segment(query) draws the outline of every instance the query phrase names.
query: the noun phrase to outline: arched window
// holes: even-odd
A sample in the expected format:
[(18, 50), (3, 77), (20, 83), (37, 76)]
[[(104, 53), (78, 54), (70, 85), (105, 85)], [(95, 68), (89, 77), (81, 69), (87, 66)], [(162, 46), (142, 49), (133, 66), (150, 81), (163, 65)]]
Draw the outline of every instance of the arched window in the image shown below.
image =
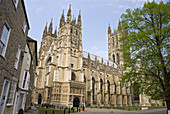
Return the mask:
[(116, 94), (116, 83), (114, 81), (114, 94)]
[(117, 63), (120, 64), (120, 61), (119, 54), (117, 54)]
[(115, 62), (115, 55), (113, 53), (113, 62)]
[(101, 78), (100, 81), (100, 86), (101, 98), (101, 104), (103, 104), (103, 82)]
[(86, 83), (86, 78), (84, 74), (84, 83)]
[(72, 34), (73, 31), (71, 27), (70, 33)]
[(122, 94), (122, 87), (120, 83), (120, 94)]
[(72, 71), (71, 80), (75, 81), (76, 77), (75, 73), (73, 72)]
[(110, 83), (108, 79), (107, 83), (108, 95), (108, 102), (109, 100), (108, 104), (110, 101)]
[(100, 80), (100, 91), (102, 95), (103, 82), (101, 78)]
[(95, 80), (93, 76), (92, 78), (92, 95), (93, 105), (94, 103), (94, 98), (95, 94), (94, 96), (95, 92)]
[(46, 63), (47, 66), (50, 62), (51, 64), (51, 57), (49, 57)]
[(45, 71), (46, 69), (45, 80), (45, 86), (48, 86), (48, 80), (50, 72), (50, 68), (49, 64), (51, 63), (51, 57), (49, 57), (46, 62), (46, 67)]

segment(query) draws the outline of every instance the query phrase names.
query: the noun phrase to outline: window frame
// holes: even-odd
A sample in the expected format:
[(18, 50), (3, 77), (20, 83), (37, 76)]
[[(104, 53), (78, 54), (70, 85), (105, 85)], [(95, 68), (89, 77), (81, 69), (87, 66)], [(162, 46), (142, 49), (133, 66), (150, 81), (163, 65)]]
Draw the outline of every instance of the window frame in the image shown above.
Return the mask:
[[(1, 53), (0, 51), (0, 55), (5, 58), (6, 51), (8, 44), (9, 39), (11, 31), (11, 29), (7, 21), (4, 22), (6, 23), (4, 23), (2, 31), (1, 30), (0, 42), (4, 43), (4, 45), (2, 51)], [(1, 41), (2, 33), (3, 35), (4, 26), (8, 29), (8, 33), (6, 38), (6, 42), (5, 43)], [(3, 44), (2, 43), (2, 45), (3, 45)]]
[[(16, 70), (18, 68), (19, 58), (20, 60), (21, 49), (20, 45), (18, 45), (18, 49), (16, 54), (14, 67), (15, 67)], [(17, 60), (17, 61), (16, 62), (16, 60)]]
[[(28, 70), (24, 70), (24, 75), (23, 73), (22, 81), (21, 88), (25, 90), (28, 90), (29, 86), (28, 88), (29, 84), (28, 83), (30, 78), (30, 74)], [(26, 74), (27, 72), (27, 76)]]
[[(16, 89), (17, 85), (17, 83), (18, 79), (14, 77), (12, 77), (12, 80), (10, 85), (10, 89), (8, 95), (7, 107), (8, 106), (12, 106), (14, 102), (15, 94)], [(10, 103), (9, 100), (9, 99), (12, 99)], [(12, 92), (11, 89), (12, 91), (12, 86), (13, 87), (14, 87)], [(11, 95), (11, 91), (12, 93), (12, 97), (10, 97)], [(13, 86), (13, 84), (14, 84), (14, 85)]]
[[(6, 95), (8, 95), (10, 84), (10, 80), (8, 79), (4, 79), (1, 93), (0, 96), (1, 94), (0, 99), (1, 100), (2, 99), (4, 91), (5, 87), (4, 89), (6, 83), (8, 83), (8, 86), (6, 92), (7, 94)], [(7, 96), (6, 96), (4, 102), (5, 103), (3, 107), (2, 108), (2, 112), (3, 114), (7, 101)]]

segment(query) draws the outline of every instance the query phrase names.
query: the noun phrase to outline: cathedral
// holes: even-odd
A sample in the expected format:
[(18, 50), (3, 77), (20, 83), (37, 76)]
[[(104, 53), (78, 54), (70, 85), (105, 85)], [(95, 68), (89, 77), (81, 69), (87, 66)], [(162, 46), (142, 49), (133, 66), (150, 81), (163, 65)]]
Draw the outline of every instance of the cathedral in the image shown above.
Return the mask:
[(124, 45), (119, 42), (120, 37), (125, 34), (119, 27), (121, 28), (121, 24), (118, 25), (118, 30), (114, 30), (113, 33), (109, 24), (108, 31), (108, 54), (109, 60), (106, 60), (90, 53), (83, 51), (82, 42), (82, 25), (81, 12), (79, 11), (78, 19), (71, 16), (71, 6), (69, 6), (66, 19), (65, 20), (64, 10), (61, 16), (58, 31), (56, 28), (53, 33), (53, 23), (51, 19), (49, 27), (45, 26), (43, 33), (42, 40), (38, 55), (38, 65), (36, 69), (34, 86), (35, 86), (33, 93), (33, 102), (36, 104), (48, 104), (58, 106), (76, 107), (82, 104), (86, 106), (132, 106), (132, 104), (143, 105), (151, 105), (152, 102), (157, 105), (161, 103), (158, 101), (152, 101), (151, 98), (143, 94), (141, 95), (132, 94), (133, 90), (130, 83), (123, 85), (122, 86), (119, 80), (123, 72), (124, 72), (121, 67), (123, 64), (122, 52), (120, 52), (120, 45)]

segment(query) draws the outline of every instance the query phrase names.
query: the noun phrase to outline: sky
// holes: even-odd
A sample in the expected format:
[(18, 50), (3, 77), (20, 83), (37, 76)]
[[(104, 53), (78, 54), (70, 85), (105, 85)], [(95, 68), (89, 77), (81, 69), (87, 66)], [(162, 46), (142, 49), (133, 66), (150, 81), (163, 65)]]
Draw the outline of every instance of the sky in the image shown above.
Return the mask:
[[(52, 18), (53, 20), (53, 31), (56, 27), (58, 28), (62, 12), (64, 9), (65, 15), (65, 19), (67, 16), (67, 12), (70, 4), (71, 4), (71, 8), (72, 18), (74, 14), (74, 16), (77, 20), (78, 16), (79, 10), (81, 10), (82, 20), (82, 35), (83, 51), (85, 51), (103, 58), (108, 60), (108, 50), (107, 33), (109, 24), (110, 24), (112, 32), (117, 28), (120, 17), (128, 8), (133, 9), (138, 7), (142, 7), (144, 3), (148, 0), (25, 0), (25, 2), (30, 28), (28, 35), (32, 38), (38, 41), (38, 51), (41, 44), (42, 36), (45, 25), (48, 23), (48, 27)], [(162, 1), (166, 2), (169, 0), (156, 0), (154, 1), (158, 2)]]

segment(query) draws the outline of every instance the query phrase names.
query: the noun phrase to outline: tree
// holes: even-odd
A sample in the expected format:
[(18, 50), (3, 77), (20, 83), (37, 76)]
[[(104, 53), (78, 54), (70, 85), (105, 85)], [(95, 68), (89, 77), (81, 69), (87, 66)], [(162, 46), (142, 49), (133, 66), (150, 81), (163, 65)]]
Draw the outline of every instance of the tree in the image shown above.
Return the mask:
[(152, 97), (152, 99), (161, 99), (166, 101), (167, 107), (170, 111), (170, 11), (169, 13), (170, 6), (170, 2), (164, 3), (163, 2), (157, 3), (154, 1), (152, 2), (146, 2), (142, 8), (135, 8), (135, 10), (127, 9), (125, 14), (122, 14), (121, 19), (121, 23), (122, 25), (120, 29), (124, 30), (124, 36), (120, 40), (122, 43), (121, 50), (123, 53), (124, 64), (124, 68), (127, 72), (127, 67), (129, 72), (124, 73), (121, 79), (123, 83), (127, 82), (138, 83), (140, 84), (139, 92), (144, 93)]

